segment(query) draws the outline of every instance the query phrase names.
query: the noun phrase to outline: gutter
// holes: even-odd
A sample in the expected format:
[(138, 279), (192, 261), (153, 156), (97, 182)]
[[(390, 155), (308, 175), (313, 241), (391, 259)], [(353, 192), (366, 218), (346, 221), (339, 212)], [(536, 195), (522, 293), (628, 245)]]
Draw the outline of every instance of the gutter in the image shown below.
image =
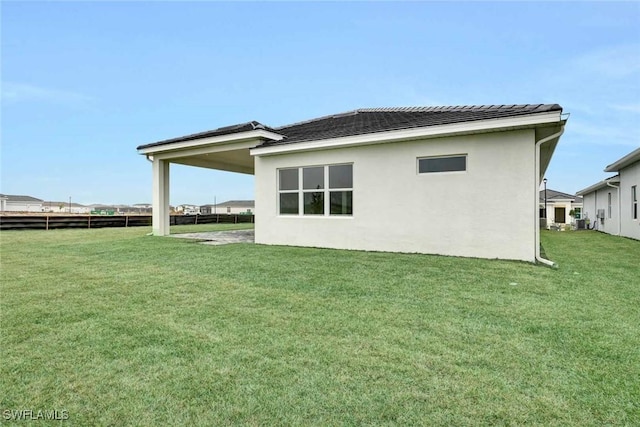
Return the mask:
[(617, 189), (618, 209), (618, 231), (617, 235), (619, 236), (621, 233), (621, 203), (620, 186), (616, 186), (610, 183), (609, 180), (605, 180), (606, 185), (613, 188)]
[[(535, 202), (534, 206), (538, 206), (539, 200), (540, 174), (540, 148), (542, 144), (559, 137), (564, 133), (565, 125), (563, 124), (558, 132), (542, 139), (536, 142), (535, 147), (535, 193), (534, 191), (535, 198)], [(535, 259), (536, 261), (553, 268), (557, 268), (557, 264), (555, 262), (542, 258), (540, 254), (540, 230), (539, 221), (536, 221), (535, 232)]]

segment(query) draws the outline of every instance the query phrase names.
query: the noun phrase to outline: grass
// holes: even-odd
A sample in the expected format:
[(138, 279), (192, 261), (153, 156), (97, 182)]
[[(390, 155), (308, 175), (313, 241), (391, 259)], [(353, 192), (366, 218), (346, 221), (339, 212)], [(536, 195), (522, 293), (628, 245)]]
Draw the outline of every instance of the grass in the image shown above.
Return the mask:
[(542, 238), (547, 256), (559, 264), (558, 270), (516, 262), (446, 257), (252, 245), (207, 246), (184, 240), (146, 236), (148, 228), (6, 232), (1, 233), (2, 263), (0, 409), (67, 410), (72, 425), (362, 425), (528, 425), (587, 426), (640, 424), (640, 242), (593, 232), (544, 232)]

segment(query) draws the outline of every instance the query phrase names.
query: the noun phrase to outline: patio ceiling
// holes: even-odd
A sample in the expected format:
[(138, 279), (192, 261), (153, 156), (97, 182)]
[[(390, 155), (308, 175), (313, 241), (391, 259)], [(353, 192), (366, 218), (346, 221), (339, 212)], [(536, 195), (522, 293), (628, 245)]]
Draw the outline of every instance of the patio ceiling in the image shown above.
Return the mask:
[(254, 160), (249, 151), (248, 147), (243, 149), (233, 149), (226, 151), (221, 151), (185, 156), (166, 158), (172, 163), (226, 171), (248, 174), (254, 174)]

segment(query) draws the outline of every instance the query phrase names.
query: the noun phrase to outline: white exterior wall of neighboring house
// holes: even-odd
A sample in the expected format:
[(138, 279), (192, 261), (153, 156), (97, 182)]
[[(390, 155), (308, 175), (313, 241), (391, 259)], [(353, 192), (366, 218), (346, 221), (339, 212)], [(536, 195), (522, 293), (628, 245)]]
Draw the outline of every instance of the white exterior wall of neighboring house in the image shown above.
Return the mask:
[[(640, 162), (637, 162), (632, 165), (620, 170), (620, 185), (621, 207), (621, 235), (636, 239), (640, 239)], [(632, 197), (632, 189), (635, 185), (635, 194), (637, 201), (637, 218), (633, 218), (634, 209)]]
[(78, 204), (72, 204), (70, 209), (68, 203), (60, 202), (43, 202), (42, 208), (42, 212), (59, 213), (89, 214), (91, 210), (90, 207)]
[(42, 202), (32, 201), (13, 201), (9, 199), (5, 201), (3, 206), (3, 210), (7, 212), (42, 212)]
[[(618, 215), (618, 194), (617, 189), (605, 185), (605, 186), (587, 194), (584, 194), (583, 208), (584, 216), (589, 219), (589, 228), (605, 232), (611, 234), (618, 234), (619, 230)], [(598, 218), (598, 211), (603, 214), (603, 218)]]
[[(256, 224), (255, 237), (256, 243), (323, 247), (380, 251), (431, 253), (457, 256), (510, 259), (531, 261), (535, 259), (535, 230), (538, 225), (538, 191), (535, 174), (535, 132), (531, 129), (448, 137), (295, 153), (255, 156)], [(336, 164), (353, 163), (353, 216), (290, 216), (278, 214), (278, 168), (285, 168)], [(467, 154), (467, 171), (419, 174), (417, 170), (417, 159), (423, 157)], [(505, 208), (497, 209), (487, 199), (487, 189), (492, 189), (492, 198), (505, 201)]]
[(216, 205), (205, 205), (200, 207), (201, 213), (206, 214), (219, 214), (217, 215), (226, 214), (232, 215), (235, 214), (253, 214), (255, 210), (254, 202), (246, 203), (239, 203), (236, 201), (232, 201), (229, 203), (220, 203)]
[[(640, 206), (636, 207), (640, 201), (634, 201), (634, 193), (636, 199), (640, 199), (640, 147), (632, 152), (605, 168), (605, 172), (618, 172), (618, 175), (607, 179), (576, 193), (584, 196), (584, 210), (591, 220), (591, 228), (611, 234), (623, 236), (640, 240)], [(596, 219), (598, 210), (604, 211), (604, 220)]]
[(253, 213), (254, 209), (254, 207), (220, 206), (219, 205), (216, 209), (218, 214), (243, 214), (248, 212)]

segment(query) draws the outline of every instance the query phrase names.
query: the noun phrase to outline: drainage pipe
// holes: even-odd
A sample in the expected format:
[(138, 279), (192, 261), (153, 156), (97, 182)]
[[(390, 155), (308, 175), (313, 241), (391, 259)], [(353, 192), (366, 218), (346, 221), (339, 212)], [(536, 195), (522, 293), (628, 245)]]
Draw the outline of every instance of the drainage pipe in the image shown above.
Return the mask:
[[(540, 172), (540, 149), (542, 144), (559, 137), (564, 133), (565, 125), (563, 124), (560, 129), (560, 131), (542, 139), (536, 142), (535, 147), (535, 206), (538, 206), (539, 202)], [(539, 220), (537, 220), (535, 228), (535, 260), (550, 267), (557, 268), (557, 264), (547, 259), (542, 258), (540, 254), (540, 233)]]

